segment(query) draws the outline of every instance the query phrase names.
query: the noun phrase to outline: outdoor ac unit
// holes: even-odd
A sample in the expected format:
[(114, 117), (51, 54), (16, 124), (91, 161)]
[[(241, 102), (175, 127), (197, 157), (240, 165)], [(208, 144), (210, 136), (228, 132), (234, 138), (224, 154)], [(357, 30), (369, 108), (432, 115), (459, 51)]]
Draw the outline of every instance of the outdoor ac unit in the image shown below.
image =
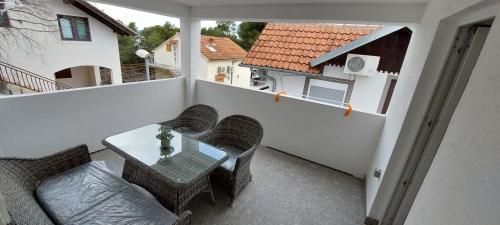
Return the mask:
[(352, 54), (348, 54), (346, 62), (344, 69), (344, 73), (349, 74), (367, 76), (372, 76), (376, 74), (380, 59), (380, 57), (376, 56), (362, 55)]
[(223, 66), (219, 66), (218, 69), (218, 74), (225, 74), (226, 72), (225, 71), (225, 67)]

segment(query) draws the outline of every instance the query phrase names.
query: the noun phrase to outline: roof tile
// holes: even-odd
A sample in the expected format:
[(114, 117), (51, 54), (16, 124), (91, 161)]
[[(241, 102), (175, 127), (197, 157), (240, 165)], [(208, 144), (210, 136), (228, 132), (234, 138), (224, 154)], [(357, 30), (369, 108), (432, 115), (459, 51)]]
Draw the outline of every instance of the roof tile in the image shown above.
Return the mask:
[(320, 73), (320, 68), (310, 68), (310, 61), (315, 58), (353, 41), (380, 28), (380, 26), (364, 25), (341, 25), (337, 24), (333, 25), (317, 24), (290, 24), (268, 23), (265, 28), (248, 53), (243, 63), (249, 65), (270, 67), (314, 74)]
[[(217, 37), (207, 36), (201, 35), (201, 53), (210, 60), (233, 59), (244, 59), (247, 54), (247, 52), (229, 38), (225, 37)], [(258, 45), (254, 48), (252, 47), (253, 52), (259, 52), (259, 47)], [(248, 54), (253, 56), (254, 54)]]

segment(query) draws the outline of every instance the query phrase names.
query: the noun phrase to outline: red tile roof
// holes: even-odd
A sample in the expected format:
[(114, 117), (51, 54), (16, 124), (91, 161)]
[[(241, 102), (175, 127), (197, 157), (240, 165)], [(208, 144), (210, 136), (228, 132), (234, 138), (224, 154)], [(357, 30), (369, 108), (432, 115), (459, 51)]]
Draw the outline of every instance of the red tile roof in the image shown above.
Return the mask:
[(310, 61), (334, 49), (347, 44), (380, 28), (380, 26), (368, 25), (337, 25), (315, 24), (282, 24), (268, 23), (244, 59), (243, 64), (262, 67), (268, 67), (306, 73), (319, 74), (321, 70), (317, 67), (310, 68)]
[(227, 37), (217, 37), (207, 36), (201, 35), (201, 52), (204, 56), (210, 60), (234, 59), (244, 59), (247, 52), (237, 44)]

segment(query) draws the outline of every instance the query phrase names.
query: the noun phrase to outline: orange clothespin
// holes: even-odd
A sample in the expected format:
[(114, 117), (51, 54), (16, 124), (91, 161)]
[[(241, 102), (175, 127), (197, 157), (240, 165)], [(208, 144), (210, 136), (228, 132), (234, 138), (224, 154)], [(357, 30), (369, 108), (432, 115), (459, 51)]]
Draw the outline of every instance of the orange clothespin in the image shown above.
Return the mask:
[(353, 109), (352, 110), (352, 106), (349, 102), (347, 106), (348, 107), (344, 113), (345, 118), (346, 117), (350, 115)]
[(275, 102), (279, 102), (280, 101), (280, 97), (283, 95), (287, 95), (288, 94), (284, 91), (282, 91), (278, 92), (275, 96)]

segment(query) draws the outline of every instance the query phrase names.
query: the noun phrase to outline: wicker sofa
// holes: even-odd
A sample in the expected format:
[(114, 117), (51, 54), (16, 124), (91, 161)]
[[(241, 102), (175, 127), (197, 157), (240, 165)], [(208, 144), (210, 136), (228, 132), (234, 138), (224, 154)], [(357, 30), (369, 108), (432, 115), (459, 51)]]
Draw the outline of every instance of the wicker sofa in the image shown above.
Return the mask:
[[(46, 202), (42, 202), (36, 197), (39, 193), (37, 188), (55, 177), (61, 177), (64, 179), (64, 174), (70, 174), (79, 168), (90, 164), (91, 160), (87, 147), (84, 144), (46, 157), (35, 159), (5, 158), (0, 158), (0, 194), (5, 198), (7, 209), (12, 221), (8, 224), (27, 225), (34, 225), (61, 224), (47, 213), (48, 210), (41, 207), (48, 204)], [(172, 214), (177, 219), (171, 224), (178, 225), (186, 225), (190, 224), (190, 220), (191, 212), (186, 211), (178, 217)], [(90, 216), (99, 219), (101, 216), (106, 217), (108, 213), (114, 213), (106, 211), (108, 206), (99, 208), (100, 214), (89, 215), (93, 212), (86, 209), (86, 219)], [(140, 198), (142, 202), (155, 201), (152, 199)], [(60, 208), (65, 209), (67, 205), (63, 204)], [(122, 181), (117, 177), (116, 179), (118, 183)], [(130, 192), (132, 190), (128, 187), (124, 187)], [(68, 202), (68, 206), (72, 204), (72, 202)], [(76, 179), (73, 177), (67, 180)], [(154, 204), (160, 205), (156, 201)], [(71, 221), (70, 224), (76, 224)], [(169, 212), (165, 208), (165, 212)]]

